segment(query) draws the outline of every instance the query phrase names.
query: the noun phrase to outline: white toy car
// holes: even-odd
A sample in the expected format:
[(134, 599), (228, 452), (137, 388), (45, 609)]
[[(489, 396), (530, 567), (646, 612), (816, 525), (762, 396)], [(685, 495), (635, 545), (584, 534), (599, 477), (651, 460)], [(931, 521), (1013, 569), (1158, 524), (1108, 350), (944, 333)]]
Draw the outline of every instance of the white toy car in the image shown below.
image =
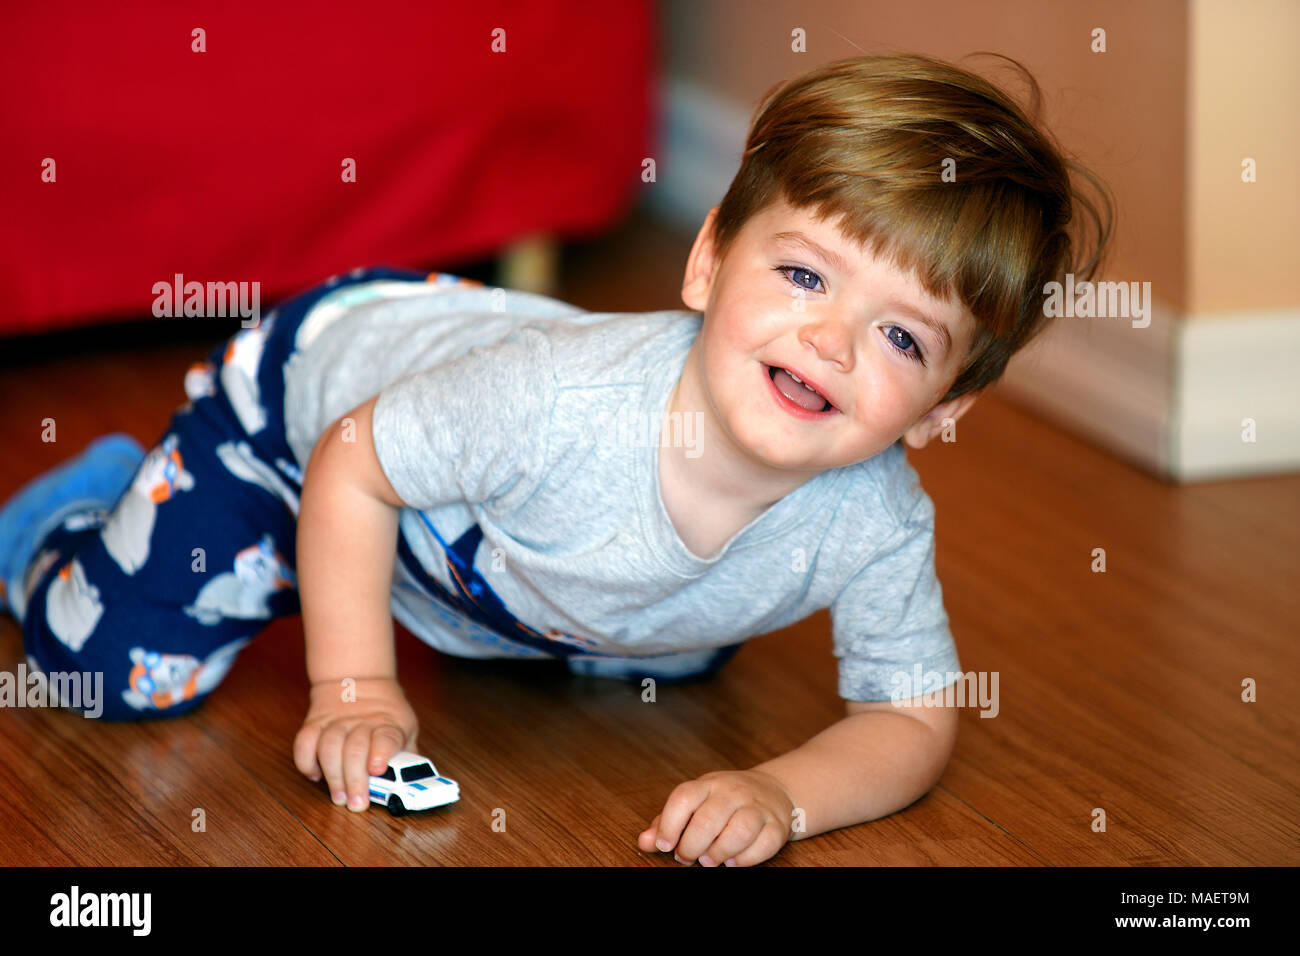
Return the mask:
[(440, 776), (427, 758), (411, 752), (403, 751), (393, 755), (384, 774), (369, 776), (369, 792), (371, 802), (387, 806), (391, 815), (398, 816), (410, 811), (426, 810), (458, 801), (460, 797), (459, 787), (456, 781)]

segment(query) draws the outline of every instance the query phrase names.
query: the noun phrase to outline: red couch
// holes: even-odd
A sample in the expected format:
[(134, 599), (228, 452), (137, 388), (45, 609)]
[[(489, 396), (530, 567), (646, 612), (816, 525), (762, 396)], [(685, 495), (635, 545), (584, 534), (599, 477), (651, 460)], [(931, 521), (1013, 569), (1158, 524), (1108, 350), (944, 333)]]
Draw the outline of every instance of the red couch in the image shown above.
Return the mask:
[[(150, 315), (154, 284), (182, 273), (187, 281), (260, 281), (263, 304), (357, 265), (378, 263), (434, 268), (491, 257), (515, 237), (539, 231), (573, 238), (592, 235), (611, 224), (638, 196), (642, 158), (651, 155), (653, 31), (650, 0), (532, 0), (516, 3), (311, 3), (179, 4), (159, 0), (103, 5), (56, 1), (9, 6), (0, 43), (0, 335)], [(356, 182), (344, 182), (342, 163), (355, 159)], [(206, 52), (193, 51), (195, 28), (203, 29)], [(504, 31), (505, 52), (492, 51), (496, 29)], [(47, 158), (54, 160), (54, 182), (42, 181)]]

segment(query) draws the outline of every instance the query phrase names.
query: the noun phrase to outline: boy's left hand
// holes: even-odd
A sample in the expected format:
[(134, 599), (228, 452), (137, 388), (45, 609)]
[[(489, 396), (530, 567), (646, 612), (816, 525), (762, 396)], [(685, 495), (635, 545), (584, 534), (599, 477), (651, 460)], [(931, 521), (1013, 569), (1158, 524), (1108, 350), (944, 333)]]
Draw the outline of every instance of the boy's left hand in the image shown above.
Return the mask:
[[(746, 866), (757, 864), (775, 855), (789, 839), (795, 805), (785, 786), (773, 776), (761, 770), (712, 772), (677, 786), (668, 797), (663, 811), (638, 838), (638, 847), (645, 852), (672, 851), (679, 862), (716, 866), (721, 865)], [(656, 841), (666, 841), (663, 848)]]

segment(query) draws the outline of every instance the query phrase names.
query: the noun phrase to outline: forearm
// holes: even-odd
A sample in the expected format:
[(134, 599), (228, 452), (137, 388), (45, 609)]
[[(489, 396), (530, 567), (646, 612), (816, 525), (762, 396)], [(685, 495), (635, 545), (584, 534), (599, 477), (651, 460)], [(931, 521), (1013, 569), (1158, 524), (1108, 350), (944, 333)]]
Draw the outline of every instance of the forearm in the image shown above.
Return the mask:
[(924, 723), (900, 712), (856, 713), (837, 722), (795, 750), (751, 768), (772, 775), (784, 784), (797, 808), (803, 810), (804, 831), (791, 833), (790, 840), (802, 839), (835, 829), (884, 817), (911, 804), (927, 792), (940, 778), (951, 754), (951, 743)]
[(346, 678), (397, 678), (390, 601), (399, 511), (350, 482), (348, 457), (356, 447), (330, 433), (314, 449), (305, 474), (298, 518), (297, 545), (298, 582), (306, 644), (307, 672), (310, 683)]

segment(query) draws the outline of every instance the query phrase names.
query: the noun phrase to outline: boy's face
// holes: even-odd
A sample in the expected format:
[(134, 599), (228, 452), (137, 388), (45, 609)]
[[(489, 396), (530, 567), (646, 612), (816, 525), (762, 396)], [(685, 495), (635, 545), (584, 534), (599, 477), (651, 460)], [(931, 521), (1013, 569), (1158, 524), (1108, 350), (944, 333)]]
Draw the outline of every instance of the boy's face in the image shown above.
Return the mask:
[[(934, 406), (954, 382), (973, 336), (974, 323), (958, 302), (933, 300), (916, 279), (844, 238), (830, 222), (783, 204), (768, 208), (748, 221), (720, 265), (713, 254), (712, 228), (717, 209), (711, 210), (691, 252), (683, 285), (683, 300), (690, 309), (706, 313), (689, 362), (696, 361), (699, 380), (691, 385), (724, 433), (753, 464), (798, 472), (819, 472), (869, 459), (901, 437), (918, 449), (943, 428), (943, 418), (959, 418), (977, 397), (969, 393), (942, 406)], [(772, 366), (795, 371), (806, 382), (815, 383), (834, 408), (826, 413), (799, 413), (777, 395), (778, 388), (788, 393), (791, 383), (782, 375), (771, 377)], [(826, 252), (815, 249), (781, 233), (800, 233)], [(937, 327), (922, 322), (916, 312), (932, 317)]]

